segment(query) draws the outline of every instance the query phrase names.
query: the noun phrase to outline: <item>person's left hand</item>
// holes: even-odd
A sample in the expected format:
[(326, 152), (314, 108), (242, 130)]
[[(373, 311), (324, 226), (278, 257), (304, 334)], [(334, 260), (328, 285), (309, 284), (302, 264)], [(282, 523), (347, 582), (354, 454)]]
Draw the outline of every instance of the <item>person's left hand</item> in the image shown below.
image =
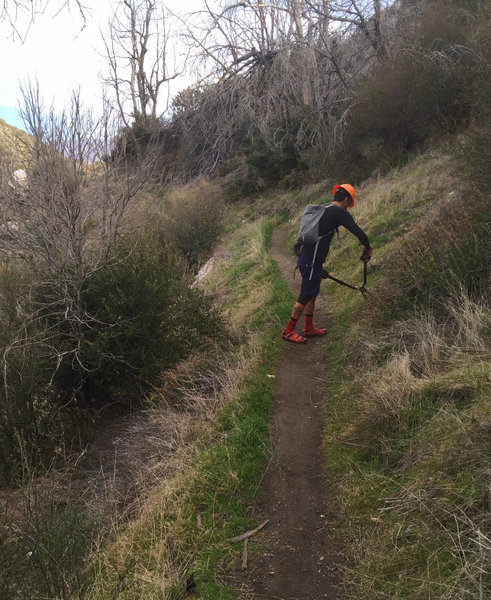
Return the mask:
[(323, 269), (322, 274), (322, 279), (324, 279), (328, 278), (329, 273), (328, 272), (326, 269)]

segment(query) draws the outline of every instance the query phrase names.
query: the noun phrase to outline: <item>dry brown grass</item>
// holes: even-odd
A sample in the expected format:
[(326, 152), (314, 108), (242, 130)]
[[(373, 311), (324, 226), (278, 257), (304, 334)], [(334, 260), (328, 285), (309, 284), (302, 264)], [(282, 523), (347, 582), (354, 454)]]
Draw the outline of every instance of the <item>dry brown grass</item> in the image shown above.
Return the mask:
[[(490, 356), (489, 339), (491, 311), (485, 298), (481, 302), (472, 301), (465, 292), (448, 300), (448, 312), (451, 317), (440, 323), (431, 313), (424, 313), (419, 317), (396, 323), (389, 330), (362, 336), (356, 367), (358, 374), (354, 383), (359, 391), (358, 409), (355, 420), (340, 438), (347, 442), (358, 444), (362, 447), (383, 443), (384, 436), (391, 434), (400, 427), (413, 403), (422, 391), (447, 373), (459, 369), (472, 368), (488, 362)], [(448, 397), (452, 396), (452, 383), (445, 386)], [(349, 347), (344, 350), (349, 355)]]
[(128, 510), (133, 512), (140, 496), (186, 468), (188, 448), (198, 439), (203, 440), (211, 435), (216, 414), (236, 391), (249, 359), (241, 353), (217, 356), (213, 360), (194, 355), (181, 363), (174, 369), (165, 372), (162, 377), (162, 386), (154, 390), (148, 401), (150, 407), (124, 419), (113, 427), (114, 434), (106, 434), (103, 440), (92, 448), (86, 462), (86, 469), (80, 481), (81, 487), (88, 490), (93, 503), (110, 519)]
[[(338, 438), (345, 448), (354, 448), (363, 459), (349, 467), (358, 474), (349, 481), (348, 518), (355, 520), (355, 531), (352, 549), (355, 568), (347, 567), (346, 581), (355, 581), (347, 597), (392, 597), (449, 600), (469, 598), (484, 599), (489, 591), (486, 581), (491, 553), (489, 534), (489, 455), (491, 379), (490, 356), (491, 311), (488, 298), (473, 299), (462, 290), (448, 296), (444, 312), (421, 311), (419, 315), (395, 323), (387, 330), (377, 328), (364, 335), (359, 326), (344, 349), (345, 360), (353, 353), (356, 358), (351, 374), (355, 379), (355, 406), (351, 423)], [(373, 510), (361, 532), (356, 521), (362, 517), (357, 511), (367, 503)], [(373, 497), (385, 488), (399, 490), (374, 502)]]

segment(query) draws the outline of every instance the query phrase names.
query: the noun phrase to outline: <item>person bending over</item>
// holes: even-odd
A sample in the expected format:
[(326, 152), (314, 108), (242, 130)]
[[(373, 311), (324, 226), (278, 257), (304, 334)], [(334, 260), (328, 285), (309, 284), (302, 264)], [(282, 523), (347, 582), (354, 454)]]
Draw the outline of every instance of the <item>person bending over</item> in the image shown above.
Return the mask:
[[(295, 343), (305, 343), (308, 337), (313, 337), (325, 335), (326, 329), (313, 326), (313, 320), (316, 298), (319, 293), (321, 280), (327, 274), (323, 266), (328, 254), (333, 235), (339, 226), (343, 226), (359, 239), (363, 247), (362, 260), (367, 263), (373, 254), (367, 235), (355, 222), (348, 209), (354, 207), (355, 192), (354, 187), (349, 184), (334, 185), (333, 192), (333, 200), (325, 209), (318, 226), (318, 232), (320, 239), (317, 244), (305, 244), (301, 246), (297, 265), (302, 277), (300, 293), (292, 311), (290, 319), (282, 334), (283, 339)], [(305, 311), (305, 324), (301, 336), (294, 331), (298, 321)]]

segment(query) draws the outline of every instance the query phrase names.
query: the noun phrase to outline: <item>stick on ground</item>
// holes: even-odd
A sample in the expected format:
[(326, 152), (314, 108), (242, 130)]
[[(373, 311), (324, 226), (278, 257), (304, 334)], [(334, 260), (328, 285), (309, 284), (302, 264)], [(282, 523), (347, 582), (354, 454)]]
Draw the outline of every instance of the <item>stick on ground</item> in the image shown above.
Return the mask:
[(250, 537), (255, 534), (263, 528), (269, 523), (269, 520), (267, 520), (254, 529), (243, 534), (239, 536), (231, 538), (227, 541), (232, 542), (236, 542), (244, 540)]
[(248, 550), (247, 552), (248, 544), (248, 538), (244, 538), (244, 544), (242, 556), (242, 570), (246, 570), (247, 569), (248, 557)]

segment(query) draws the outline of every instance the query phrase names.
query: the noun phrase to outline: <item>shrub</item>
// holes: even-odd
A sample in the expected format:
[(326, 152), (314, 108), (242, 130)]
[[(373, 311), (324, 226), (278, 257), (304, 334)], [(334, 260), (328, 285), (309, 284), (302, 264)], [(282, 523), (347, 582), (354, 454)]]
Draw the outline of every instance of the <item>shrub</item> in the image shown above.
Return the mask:
[(72, 440), (85, 439), (96, 410), (114, 404), (125, 409), (139, 403), (151, 386), (157, 384), (162, 372), (193, 352), (203, 352), (210, 343), (216, 344), (224, 337), (222, 320), (202, 291), (191, 287), (193, 279), (186, 265), (164, 241), (156, 226), (141, 232), (139, 236), (123, 238), (116, 244), (106, 265), (88, 278), (82, 293), (85, 311), (91, 317), (76, 331), (56, 316), (50, 316), (46, 297), (38, 298), (39, 318), (27, 326), (22, 324), (25, 306), (19, 299), (27, 296), (28, 282), (23, 283), (20, 272), (4, 270), (0, 286), (0, 341), (2, 349), (2, 385), (0, 391), (0, 479), (7, 482), (19, 478), (23, 469), (49, 465), (59, 448)]
[(0, 597), (4, 600), (35, 598), (51, 598), (68, 599), (79, 588), (86, 564), (87, 553), (94, 540), (96, 523), (81, 502), (71, 502), (67, 505), (50, 490), (40, 490), (32, 486), (25, 491), (25, 497), (17, 499), (15, 507), (6, 505), (4, 513), (0, 517)]
[(189, 266), (194, 268), (198, 267), (222, 232), (223, 226), (223, 202), (218, 188), (205, 180), (198, 180), (172, 194), (163, 229), (165, 237), (172, 245), (186, 260)]
[[(121, 240), (114, 252), (112, 264), (92, 277), (86, 290), (87, 310), (96, 316), (99, 324), (87, 333), (82, 355), (83, 364), (88, 373), (84, 375), (83, 394), (86, 399), (101, 406), (110, 400), (130, 404), (138, 399), (144, 391), (157, 382), (160, 373), (195, 351), (203, 350), (212, 339), (220, 338), (223, 330), (218, 313), (200, 290), (191, 287), (191, 280), (184, 263), (166, 244), (157, 228), (153, 227), (141, 233), (136, 240)], [(72, 375), (69, 371), (57, 380), (62, 385), (69, 381)]]
[(224, 194), (228, 203), (234, 203), (247, 198), (255, 196), (263, 189), (259, 182), (249, 179), (236, 179), (227, 185), (224, 191)]
[(162, 123), (158, 118), (136, 114), (134, 120), (130, 127), (122, 129), (119, 133), (114, 142), (115, 149), (114, 156), (136, 157), (142, 152), (148, 149), (151, 144), (155, 144), (158, 141), (162, 131)]
[(466, 80), (458, 69), (447, 71), (440, 68), (428, 59), (416, 60), (412, 56), (402, 55), (382, 68), (360, 86), (358, 94), (358, 102), (350, 117), (345, 137), (345, 146), (348, 150), (352, 148), (356, 149), (356, 155), (352, 154), (353, 159), (359, 158), (371, 169), (384, 164), (396, 164), (409, 151), (415, 151), (420, 147), (436, 132), (453, 127), (470, 115), (469, 106), (459, 98), (464, 91)]
[(294, 169), (303, 170), (307, 168), (305, 164), (301, 163), (299, 159), (299, 155), (293, 147), (286, 147), (281, 150), (277, 150), (273, 151), (265, 145), (264, 141), (257, 139), (246, 155), (246, 163), (254, 169), (254, 178), (259, 186), (266, 187), (275, 185), (286, 176)]
[(407, 159), (407, 153), (417, 151), (436, 135), (458, 131), (469, 122), (475, 100), (483, 79), (483, 61), (478, 56), (472, 36), (471, 22), (453, 2), (440, 1), (427, 3), (423, 17), (413, 31), (406, 47), (399, 50), (396, 56), (380, 65), (369, 78), (359, 83), (357, 91), (357, 102), (349, 117), (344, 139), (344, 148), (351, 160), (367, 173), (379, 166), (384, 167), (399, 164)]
[(29, 292), (31, 279), (25, 269), (15, 263), (5, 261), (0, 266), (0, 329), (1, 369), (0, 402), (0, 483), (15, 479), (21, 475), (22, 469), (37, 463), (50, 462), (53, 448), (59, 441), (62, 431), (55, 389), (50, 384), (51, 366), (46, 354), (46, 347), (39, 344), (41, 324), (28, 328), (24, 322), (26, 305), (29, 301)]
[(487, 76), (482, 80), (477, 92), (474, 96), (473, 116), (471, 126), (459, 139), (457, 147), (457, 154), (463, 174), (472, 186), (483, 193), (489, 194), (491, 187), (491, 170), (489, 166), (491, 162), (491, 78), (487, 70)]
[(63, 436), (64, 429), (58, 405), (58, 397), (56, 391), (50, 383), (49, 367), (41, 349), (31, 347), (28, 352), (18, 349), (11, 351), (4, 361), (4, 369), (8, 370), (8, 382), (3, 381), (0, 397), (1, 416), (0, 421), (0, 483), (20, 479), (23, 470), (39, 464), (46, 466), (52, 461), (53, 453)]

